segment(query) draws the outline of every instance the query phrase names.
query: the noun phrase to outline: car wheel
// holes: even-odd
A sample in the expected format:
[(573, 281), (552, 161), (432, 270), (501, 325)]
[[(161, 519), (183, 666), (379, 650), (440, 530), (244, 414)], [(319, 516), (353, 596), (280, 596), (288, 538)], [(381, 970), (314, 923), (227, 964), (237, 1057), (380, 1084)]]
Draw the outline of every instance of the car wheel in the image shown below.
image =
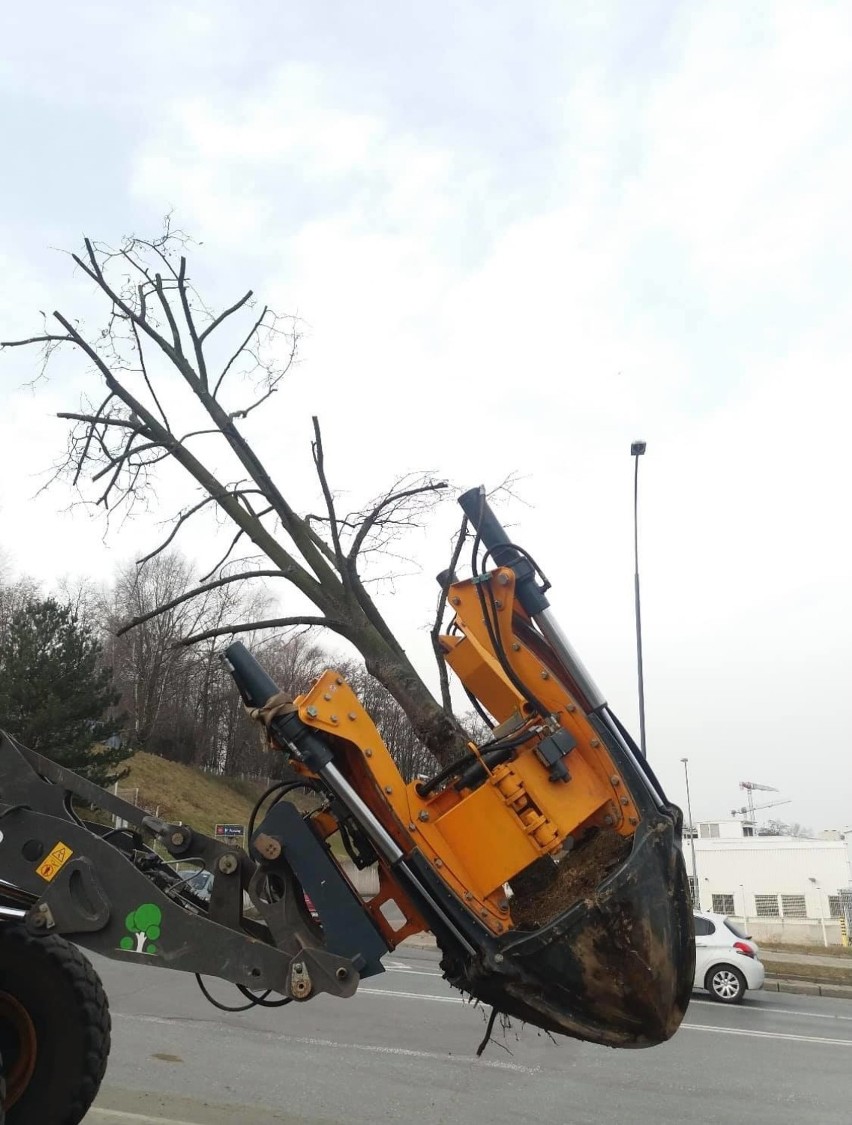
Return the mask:
[(711, 968), (705, 978), (705, 987), (714, 1000), (724, 1003), (733, 1004), (742, 1002), (747, 989), (745, 978), (739, 970), (730, 965), (722, 964)]

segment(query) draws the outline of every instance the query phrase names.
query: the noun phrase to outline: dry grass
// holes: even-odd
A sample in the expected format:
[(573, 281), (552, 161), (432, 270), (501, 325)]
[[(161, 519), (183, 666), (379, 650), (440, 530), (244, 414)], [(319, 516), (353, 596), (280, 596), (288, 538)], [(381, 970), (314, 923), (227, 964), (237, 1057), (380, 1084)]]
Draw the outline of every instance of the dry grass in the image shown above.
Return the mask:
[(822, 944), (795, 944), (759, 940), (760, 949), (782, 954), (787, 953), (801, 953), (842, 958), (848, 958), (852, 963), (852, 946), (846, 947), (838, 945), (831, 945), (827, 948)]
[(773, 977), (784, 979), (798, 979), (821, 984), (848, 985), (852, 986), (852, 965), (827, 966), (799, 961), (785, 961), (773, 958), (771, 962), (765, 962), (766, 973)]
[(182, 765), (141, 751), (130, 760), (130, 775), (120, 783), (120, 796), (133, 801), (133, 793), (128, 791), (138, 787), (139, 793), (136, 803), (153, 813), (159, 809), (158, 815), (165, 820), (186, 822), (203, 833), (212, 834), (215, 823), (233, 823), (246, 824), (252, 807), (264, 788), (261, 784), (216, 777), (189, 766)]
[[(130, 775), (120, 783), (120, 796), (169, 821), (186, 823), (201, 833), (213, 836), (216, 823), (247, 824), (253, 806), (266, 787), (266, 783), (220, 777), (140, 751), (129, 761)], [(332, 851), (341, 856), (346, 854), (338, 832), (328, 841)], [(297, 793), (290, 798), (301, 808), (310, 807), (310, 800)], [(245, 841), (238, 839), (235, 843), (245, 846)], [(138, 787), (138, 798), (131, 792)]]

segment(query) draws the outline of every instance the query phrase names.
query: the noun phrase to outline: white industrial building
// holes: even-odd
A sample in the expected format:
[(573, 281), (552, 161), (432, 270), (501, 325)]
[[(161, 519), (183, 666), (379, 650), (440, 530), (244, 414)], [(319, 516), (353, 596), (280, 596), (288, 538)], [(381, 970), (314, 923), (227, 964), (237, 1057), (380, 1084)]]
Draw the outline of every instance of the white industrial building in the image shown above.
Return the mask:
[(756, 941), (769, 940), (802, 943), (840, 944), (843, 909), (849, 910), (852, 884), (852, 839), (816, 839), (746, 835), (749, 826), (738, 820), (696, 823), (694, 833), (684, 832), (683, 850), (687, 868), (693, 883), (693, 847), (696, 882), (692, 889), (695, 902), (703, 910), (723, 913), (743, 922)]

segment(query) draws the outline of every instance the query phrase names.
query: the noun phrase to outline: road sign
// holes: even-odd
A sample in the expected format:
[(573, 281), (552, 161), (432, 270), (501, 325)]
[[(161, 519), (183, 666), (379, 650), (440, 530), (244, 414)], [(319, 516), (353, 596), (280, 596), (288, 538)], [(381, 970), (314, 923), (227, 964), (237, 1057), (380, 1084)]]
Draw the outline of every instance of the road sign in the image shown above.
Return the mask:
[(245, 833), (245, 826), (241, 824), (225, 824), (215, 824), (215, 835), (221, 837), (242, 837)]

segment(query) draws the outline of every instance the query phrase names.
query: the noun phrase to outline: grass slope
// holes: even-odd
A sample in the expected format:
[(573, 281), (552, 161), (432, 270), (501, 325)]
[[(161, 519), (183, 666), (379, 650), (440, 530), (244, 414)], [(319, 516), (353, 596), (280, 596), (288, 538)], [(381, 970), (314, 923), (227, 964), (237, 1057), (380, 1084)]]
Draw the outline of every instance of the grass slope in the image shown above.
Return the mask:
[[(260, 784), (213, 776), (192, 767), (183, 765), (140, 751), (128, 762), (131, 774), (119, 783), (119, 795), (154, 813), (159, 809), (158, 815), (165, 820), (185, 822), (203, 833), (212, 834), (216, 823), (237, 823), (245, 825), (254, 804), (264, 787)], [(137, 787), (139, 791), (137, 799), (133, 792)]]

